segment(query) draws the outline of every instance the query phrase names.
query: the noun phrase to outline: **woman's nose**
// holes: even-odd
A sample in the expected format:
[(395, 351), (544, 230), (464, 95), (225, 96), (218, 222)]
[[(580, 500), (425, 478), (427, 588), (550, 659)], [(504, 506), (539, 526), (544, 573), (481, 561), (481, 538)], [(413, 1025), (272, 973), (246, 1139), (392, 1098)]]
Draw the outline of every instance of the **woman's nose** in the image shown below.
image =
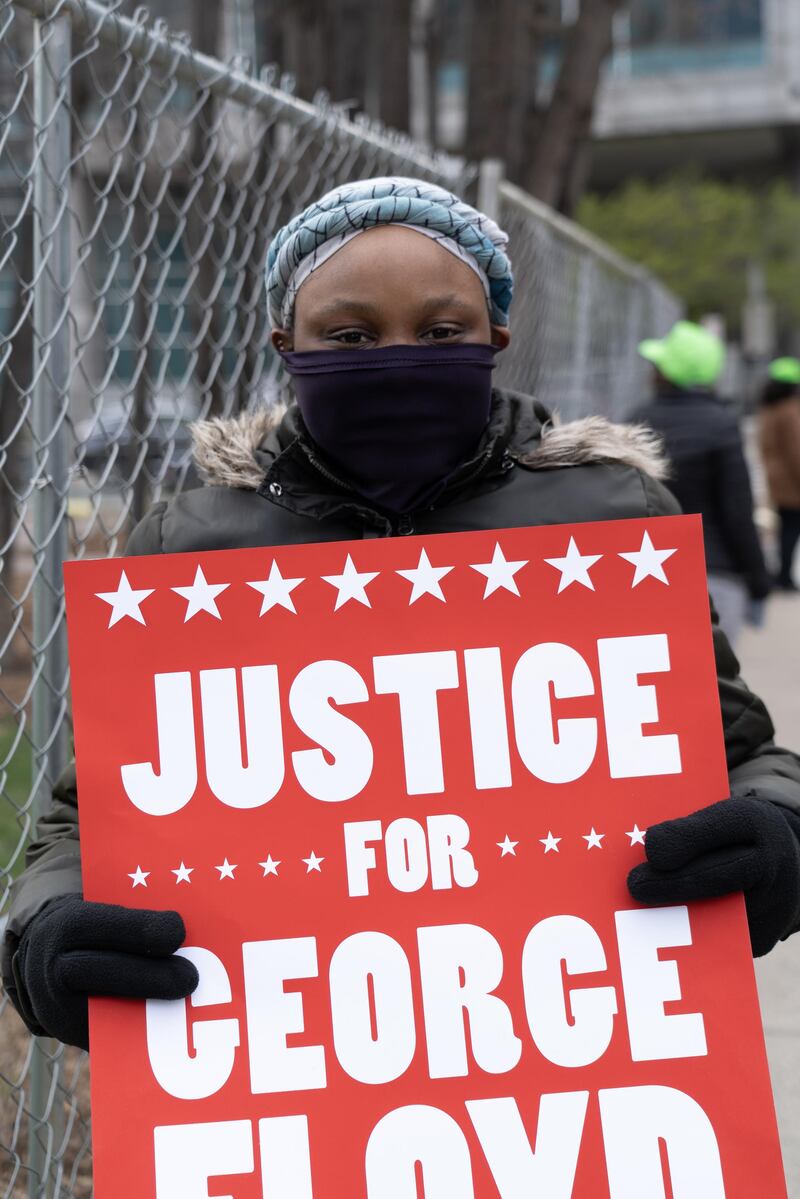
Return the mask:
[(410, 345), (416, 345), (418, 341), (416, 332), (412, 330), (396, 328), (381, 331), (375, 343), (376, 348), (384, 348), (389, 346)]

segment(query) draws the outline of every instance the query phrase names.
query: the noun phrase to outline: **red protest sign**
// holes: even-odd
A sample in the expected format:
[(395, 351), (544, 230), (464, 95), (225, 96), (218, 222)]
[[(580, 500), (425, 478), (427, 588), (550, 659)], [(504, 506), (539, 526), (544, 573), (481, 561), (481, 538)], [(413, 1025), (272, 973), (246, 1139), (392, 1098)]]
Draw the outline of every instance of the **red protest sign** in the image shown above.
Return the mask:
[(626, 872), (641, 858), (647, 825), (721, 799), (727, 791), (699, 520), (664, 519), (89, 562), (66, 567), (86, 898), (181, 911), (202, 983), (190, 1003), (92, 1002), (91, 1025), (96, 1191), (99, 1198), (236, 1199), (481, 1199), (547, 1195), (549, 1199), (716, 1199), (785, 1193), (742, 900), (648, 910), (636, 908), (625, 887)]

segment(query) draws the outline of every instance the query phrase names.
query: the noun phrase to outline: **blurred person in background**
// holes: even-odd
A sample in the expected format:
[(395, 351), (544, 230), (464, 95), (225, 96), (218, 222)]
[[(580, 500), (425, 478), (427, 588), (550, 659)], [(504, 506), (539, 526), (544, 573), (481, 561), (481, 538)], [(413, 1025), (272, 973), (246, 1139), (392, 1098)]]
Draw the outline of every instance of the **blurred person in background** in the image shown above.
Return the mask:
[(662, 437), (671, 468), (668, 484), (685, 513), (701, 513), (703, 520), (709, 588), (722, 628), (734, 645), (746, 619), (759, 623), (763, 602), (770, 590), (770, 581), (754, 519), (752, 491), (737, 417), (729, 404), (717, 397), (712, 390), (725, 365), (725, 345), (707, 329), (688, 321), (679, 321), (665, 338), (646, 340), (639, 346), (640, 355), (655, 366), (655, 400), (637, 412), (633, 418), (646, 424)]
[(770, 365), (768, 380), (762, 392), (759, 420), (760, 445), (771, 500), (779, 516), (779, 568), (776, 583), (781, 590), (791, 592), (800, 590), (793, 579), (793, 561), (800, 535), (800, 360), (793, 358), (780, 358)]

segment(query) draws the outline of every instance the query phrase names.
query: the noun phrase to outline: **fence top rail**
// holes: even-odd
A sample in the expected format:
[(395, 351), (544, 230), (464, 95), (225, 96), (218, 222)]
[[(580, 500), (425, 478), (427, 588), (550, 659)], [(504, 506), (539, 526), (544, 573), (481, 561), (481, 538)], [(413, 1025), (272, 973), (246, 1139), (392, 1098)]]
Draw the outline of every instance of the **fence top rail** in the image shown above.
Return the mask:
[(297, 127), (320, 123), (322, 115), (343, 139), (406, 159), (418, 168), (457, 185), (473, 173), (463, 161), (441, 152), (429, 152), (405, 134), (396, 132), (368, 119), (348, 119), (333, 106), (321, 108), (319, 103), (307, 102), (272, 84), (268, 79), (274, 68), (265, 67), (259, 77), (249, 74), (235, 61), (228, 63), (197, 51), (184, 36), (169, 32), (161, 20), (148, 25), (149, 16), (146, 9), (139, 9), (133, 18), (122, 15), (111, 6), (96, 0), (13, 0), (14, 5), (42, 22), (67, 17), (74, 29), (103, 44), (128, 53), (136, 60), (168, 68), (181, 80), (206, 89), (213, 95), (235, 102)]
[(500, 197), (535, 218), (538, 223), (554, 232), (577, 248), (585, 251), (594, 258), (603, 262), (618, 273), (637, 283), (645, 283), (659, 289), (666, 295), (671, 295), (662, 282), (646, 268), (627, 259), (581, 226), (558, 213), (517, 186), (503, 179), (499, 185)]

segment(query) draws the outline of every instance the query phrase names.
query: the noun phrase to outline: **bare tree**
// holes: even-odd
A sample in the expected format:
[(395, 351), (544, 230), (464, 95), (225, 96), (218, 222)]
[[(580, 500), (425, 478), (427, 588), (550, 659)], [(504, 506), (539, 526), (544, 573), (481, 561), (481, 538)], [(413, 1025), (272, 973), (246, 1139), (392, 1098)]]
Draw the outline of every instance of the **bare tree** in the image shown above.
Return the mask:
[(565, 41), (563, 57), (550, 102), (542, 112), (537, 136), (532, 144), (529, 163), (521, 182), (535, 195), (546, 203), (567, 212), (573, 210), (581, 187), (580, 176), (590, 135), (596, 96), (603, 64), (611, 50), (614, 17), (624, 0), (583, 0), (580, 12)]
[(466, 150), (471, 158), (499, 157), (507, 160), (509, 146), (514, 142), (514, 134), (510, 126), (514, 124), (518, 110), (517, 96), (515, 92), (518, 33), (517, 27), (523, 0), (496, 0), (489, 13), (481, 0), (470, 0), (467, 11), (467, 76), (468, 80)]
[(334, 102), (347, 102), (353, 109), (366, 111), (394, 128), (407, 130), (409, 126), (409, 66), (412, 0), (381, 0), (380, 5), (371, 0), (294, 0), (288, 4), (280, 0), (267, 0), (265, 11), (272, 56), (294, 76), (296, 92), (302, 98), (311, 100), (320, 88), (329, 93)]
[(379, 67), (378, 98), (378, 116), (383, 123), (390, 127), (405, 131), (410, 127), (410, 55), (412, 6), (411, 0), (382, 0), (380, 7), (380, 17), (375, 35), (375, 52), (373, 60)]
[[(582, 0), (579, 14), (572, 26), (565, 28), (549, 0), (498, 0), (489, 10), (478, 0), (466, 0), (465, 17), (468, 23), (467, 86), (467, 130), (464, 149), (469, 158), (500, 157), (509, 177), (555, 207), (572, 211), (585, 177), (594, 104), (603, 64), (612, 46), (613, 16), (624, 0)], [(555, 85), (548, 99), (541, 70), (544, 61), (560, 42), (561, 58)]]
[(425, 57), (426, 78), (425, 85), (426, 119), (428, 140), (433, 145), (437, 145), (439, 141), (438, 90), (438, 80), (442, 57), (442, 24), (440, 7), (436, 0), (432, 0), (423, 28), (423, 36), (427, 42)]
[(331, 38), (334, 33), (331, 19), (333, 15), (331, 0), (291, 0), (291, 3), (280, 3), (277, 15), (280, 27), (281, 59), (283, 67), (295, 76), (297, 95), (310, 100), (319, 89), (331, 90), (333, 59)]

